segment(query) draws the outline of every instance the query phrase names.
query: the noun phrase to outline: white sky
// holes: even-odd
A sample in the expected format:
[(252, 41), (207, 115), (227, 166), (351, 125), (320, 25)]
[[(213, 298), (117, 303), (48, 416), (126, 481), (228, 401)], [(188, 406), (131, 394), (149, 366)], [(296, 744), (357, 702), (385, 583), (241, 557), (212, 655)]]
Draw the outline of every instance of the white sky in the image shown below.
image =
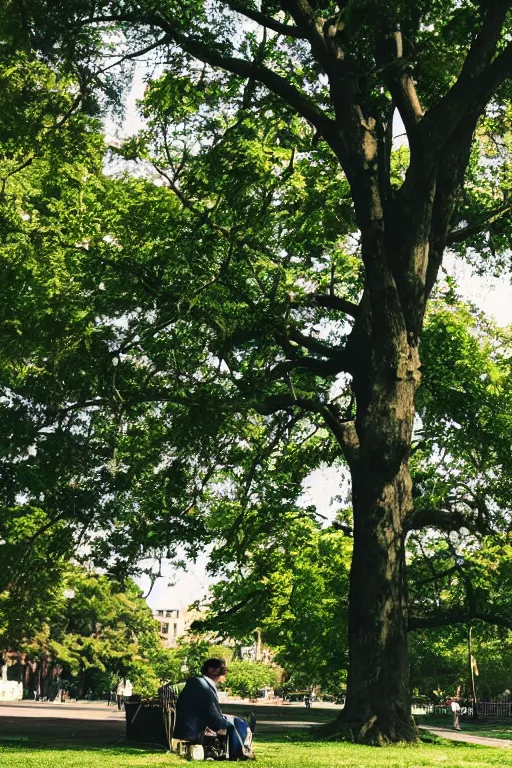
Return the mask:
[[(471, 266), (449, 254), (444, 259), (444, 266), (448, 273), (455, 277), (462, 296), (473, 303), (488, 315), (493, 316), (498, 324), (502, 326), (512, 324), (512, 274), (504, 274), (499, 278), (473, 276)], [(210, 581), (205, 569), (207, 558), (206, 553), (195, 563), (189, 563), (187, 571), (177, 575), (173, 570), (163, 567), (164, 576), (157, 581), (148, 599), (149, 605), (153, 608), (185, 608), (193, 601), (201, 598), (206, 594)], [(347, 492), (347, 485), (340, 470), (333, 468), (327, 468), (312, 472), (305, 484), (303, 499), (304, 504), (314, 504), (321, 515), (331, 519), (336, 508), (331, 502), (334, 497)], [(126, 137), (133, 134), (145, 126), (137, 110), (136, 100), (142, 98), (145, 85), (145, 76), (148, 71), (148, 65), (142, 64), (136, 67), (133, 85), (127, 100), (126, 117), (121, 131), (111, 122), (107, 121), (106, 130), (109, 139)], [(397, 137), (403, 132), (403, 127), (398, 121), (394, 130)], [(148, 579), (139, 579), (140, 586), (147, 592)], [(169, 580), (175, 580), (175, 585), (169, 586)]]

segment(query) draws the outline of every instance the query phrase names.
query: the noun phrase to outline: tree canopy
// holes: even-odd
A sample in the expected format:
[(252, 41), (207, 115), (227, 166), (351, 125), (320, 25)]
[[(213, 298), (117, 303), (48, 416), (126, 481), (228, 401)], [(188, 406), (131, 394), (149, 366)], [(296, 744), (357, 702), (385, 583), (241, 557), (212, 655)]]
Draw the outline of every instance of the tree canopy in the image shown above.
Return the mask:
[[(344, 460), (351, 472), (354, 532), (348, 610), (349, 657), (347, 703), (342, 720), (358, 739), (377, 744), (416, 737), (409, 709), (407, 646), (406, 536), (414, 529), (469, 530), (493, 524), (493, 507), (476, 503), (484, 473), (474, 466), (470, 493), (436, 492), (433, 473), (412, 448), (417, 392), (423, 370), (419, 346), (426, 309), (447, 246), (497, 268), (505, 263), (510, 240), (510, 2), (314, 2), (285, 0), (257, 5), (247, 0), (127, 2), (36, 2), (25, 8), (9, 2), (0, 16), (7, 50), (3, 75), (30, 128), (14, 118), (2, 129), (4, 244), (12, 275), (5, 304), (12, 347), (5, 360), (3, 415), (11, 435), (5, 461), (5, 507), (28, 501), (64, 527), (75, 542), (87, 538), (99, 562), (122, 574), (146, 552), (173, 556), (177, 542), (186, 541), (192, 554), (221, 536), (240, 560), (248, 545), (294, 505), (304, 476), (322, 461)], [(130, 163), (131, 178), (104, 176), (97, 116), (108, 104), (119, 105), (130, 61), (148, 55), (157, 68), (143, 99), (146, 129), (115, 152)], [(439, 439), (458, 423), (485, 454), (485, 407), (470, 424), (470, 410), (445, 387), (450, 406), (461, 415), (436, 422)], [(444, 315), (445, 347), (460, 340), (467, 364), (457, 375), (484, 364), (457, 322)], [(483, 381), (468, 391), (493, 401), (493, 388)], [(424, 494), (414, 496), (412, 473), (424, 471)], [(406, 141), (393, 141), (393, 120), (399, 115)], [(50, 85), (50, 94), (28, 108), (28, 97)], [(16, 130), (23, 138), (12, 151)]]

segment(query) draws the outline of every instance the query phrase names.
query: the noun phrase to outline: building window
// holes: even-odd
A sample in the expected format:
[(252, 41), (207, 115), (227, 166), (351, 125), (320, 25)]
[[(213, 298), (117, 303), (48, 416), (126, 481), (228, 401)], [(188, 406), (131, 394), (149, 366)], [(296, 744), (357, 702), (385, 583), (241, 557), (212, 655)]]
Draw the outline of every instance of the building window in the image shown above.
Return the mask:
[(169, 624), (167, 623), (162, 623), (161, 628), (162, 626), (161, 630), (162, 634), (168, 634), (169, 630)]
[(176, 637), (177, 633), (177, 628), (178, 626), (176, 622), (173, 625), (173, 636)]
[(164, 616), (164, 611), (162, 610), (158, 610), (157, 613), (158, 616)]

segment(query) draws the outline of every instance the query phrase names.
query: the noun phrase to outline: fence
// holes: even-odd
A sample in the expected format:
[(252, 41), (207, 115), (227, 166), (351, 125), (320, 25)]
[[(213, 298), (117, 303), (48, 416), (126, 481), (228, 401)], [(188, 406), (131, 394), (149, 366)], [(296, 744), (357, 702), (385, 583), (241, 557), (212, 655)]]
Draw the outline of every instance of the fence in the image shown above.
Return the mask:
[[(477, 718), (483, 720), (512, 720), (512, 699), (498, 700), (482, 702), (482, 701), (477, 702)], [(451, 709), (449, 705), (443, 704), (430, 704), (425, 707), (425, 714), (436, 716), (451, 716)], [(470, 719), (473, 717), (473, 706), (461, 706), (461, 716)]]
[(512, 718), (512, 701), (507, 699), (507, 700), (484, 702), (478, 702), (477, 705), (478, 718), (481, 719), (507, 720)]

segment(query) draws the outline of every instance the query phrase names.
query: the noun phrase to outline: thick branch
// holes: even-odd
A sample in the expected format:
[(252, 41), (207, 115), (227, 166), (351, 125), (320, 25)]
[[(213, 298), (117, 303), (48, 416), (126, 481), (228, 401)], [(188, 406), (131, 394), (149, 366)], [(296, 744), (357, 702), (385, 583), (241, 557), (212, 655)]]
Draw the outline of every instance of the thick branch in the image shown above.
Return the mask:
[(378, 60), (381, 64), (383, 79), (387, 86), (397, 107), (408, 134), (413, 126), (417, 124), (423, 116), (423, 112), (417, 94), (413, 79), (407, 68), (407, 63), (403, 56), (403, 42), (402, 33), (396, 29), (392, 34), (386, 37), (378, 47)]
[(335, 520), (332, 522), (331, 527), (332, 529), (337, 530), (343, 532), (345, 536), (353, 538), (354, 533), (352, 526), (347, 525)]
[(122, 13), (117, 15), (92, 17), (81, 22), (81, 25), (87, 24), (115, 22), (134, 24), (143, 24), (160, 29), (166, 33), (167, 42), (175, 42), (187, 53), (201, 61), (214, 67), (218, 67), (244, 79), (251, 78), (259, 82), (281, 98), (293, 109), (305, 118), (322, 134), (332, 128), (333, 121), (319, 109), (313, 101), (284, 78), (261, 64), (236, 57), (226, 55), (198, 38), (184, 34), (178, 26), (168, 19), (156, 14), (143, 14), (139, 15)]
[(262, 415), (270, 415), (282, 410), (288, 410), (294, 407), (298, 407), (306, 411), (319, 413), (322, 406), (318, 401), (306, 398), (296, 397), (291, 394), (282, 394), (278, 395), (272, 395), (268, 397), (263, 401), (253, 403), (252, 406), (256, 412)]
[(427, 112), (420, 126), (424, 138), (430, 143), (441, 145), (449, 139), (468, 110), (478, 109), (482, 110), (499, 85), (512, 74), (512, 43), (508, 44), (504, 51), (493, 60), (508, 11), (512, 4), (512, 0), (499, 0), (490, 4), (481, 30), (475, 39), (468, 53), (458, 79), (449, 91), (432, 109)]
[(322, 360), (313, 357), (297, 356), (290, 360), (284, 361), (275, 365), (270, 372), (273, 380), (292, 371), (305, 371), (321, 377), (330, 377), (335, 376), (339, 373), (348, 371), (346, 363), (340, 359)]
[(262, 26), (272, 30), (282, 35), (295, 38), (302, 38), (303, 36), (300, 31), (296, 26), (289, 25), (278, 21), (257, 10), (248, 8), (241, 3), (240, 0), (222, 0), (231, 9), (256, 22)]
[(312, 399), (296, 397), (291, 394), (268, 396), (265, 401), (253, 404), (254, 410), (263, 415), (269, 415), (278, 411), (298, 407), (306, 411), (313, 412), (319, 414), (336, 439), (342, 450), (349, 465), (353, 465), (357, 460), (359, 455), (359, 441), (353, 419), (340, 419), (333, 404), (326, 405)]
[(479, 117), (479, 110), (467, 113), (461, 124), (444, 147), (440, 155), (429, 241), (429, 249), (428, 264), (425, 285), (425, 300), (429, 296), (436, 279), (446, 245), (448, 234), (460, 191), (464, 182), (465, 173), (470, 157), (474, 133)]
[(328, 358), (339, 358), (340, 348), (334, 347), (311, 336), (304, 335), (299, 331), (294, 329), (289, 332), (289, 339), (312, 352)]
[(341, 420), (337, 418), (333, 412), (333, 408), (329, 406), (325, 406), (322, 413), (325, 423), (329, 426), (342, 450), (344, 456), (349, 466), (353, 468), (359, 459), (360, 445), (356, 429), (354, 420)]
[[(292, 331), (289, 336), (284, 334), (276, 334), (276, 340), (290, 360), (277, 364), (272, 371), (285, 373), (291, 370), (305, 370), (320, 376), (333, 376), (341, 372), (349, 372), (350, 367), (345, 348), (335, 348), (302, 334), (298, 331)], [(325, 360), (299, 355), (297, 348), (292, 344), (291, 339), (309, 349), (330, 359)]]
[(449, 532), (459, 530), (462, 528), (482, 533), (489, 533), (489, 527), (484, 520), (475, 517), (458, 509), (444, 509), (431, 508), (415, 510), (406, 521), (406, 528), (408, 531), (419, 530), (430, 527)]
[(290, 13), (303, 37), (309, 40), (313, 52), (326, 71), (330, 69), (333, 61), (329, 51), (322, 27), (316, 20), (314, 10), (307, 0), (282, 0), (281, 6)]

